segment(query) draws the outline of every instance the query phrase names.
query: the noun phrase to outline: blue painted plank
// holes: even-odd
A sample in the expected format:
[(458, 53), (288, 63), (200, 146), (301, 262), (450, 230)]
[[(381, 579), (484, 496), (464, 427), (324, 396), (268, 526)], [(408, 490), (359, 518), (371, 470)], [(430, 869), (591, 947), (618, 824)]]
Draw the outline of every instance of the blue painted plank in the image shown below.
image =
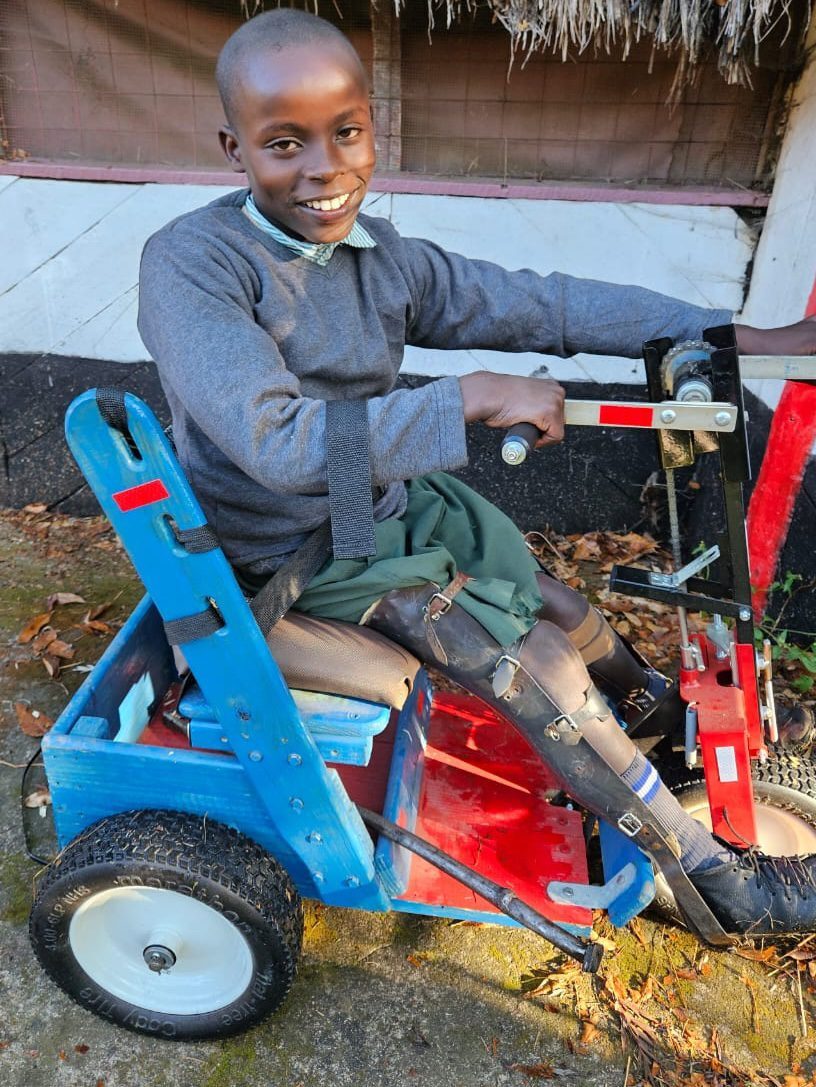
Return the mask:
[(599, 830), (604, 878), (607, 883), (628, 863), (634, 863), (636, 872), (635, 882), (617, 897), (608, 907), (608, 916), (615, 926), (622, 927), (641, 912), (653, 901), (655, 894), (654, 869), (649, 858), (626, 836), (616, 828), (600, 819)]
[[(353, 736), (332, 734), (327, 732), (312, 733), (318, 749), (325, 761), (345, 765), (366, 766), (370, 759), (373, 746), (372, 736), (361, 738)], [(217, 720), (199, 719), (190, 720), (189, 735), (191, 746), (197, 749), (230, 751), (229, 742)], [(308, 728), (309, 724), (308, 719), (303, 722)]]
[[(426, 672), (422, 669), (417, 675), (412, 692), (399, 715), (383, 810), (385, 818), (410, 831), (415, 828), (422, 781), (425, 749), (432, 705), (432, 689)], [(410, 851), (381, 835), (375, 851), (375, 865), (385, 887), (392, 896), (401, 894), (408, 884), (413, 855)]]

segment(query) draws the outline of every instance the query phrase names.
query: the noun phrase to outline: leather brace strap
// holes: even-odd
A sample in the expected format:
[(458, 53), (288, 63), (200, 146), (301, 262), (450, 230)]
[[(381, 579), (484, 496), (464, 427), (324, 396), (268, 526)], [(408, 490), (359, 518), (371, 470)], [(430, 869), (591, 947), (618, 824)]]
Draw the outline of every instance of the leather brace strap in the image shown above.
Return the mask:
[(451, 581), (445, 588), (434, 593), (425, 609), (426, 618), (436, 621), (449, 610), (454, 598), (471, 578), (469, 575), (460, 572), (456, 574)]
[(326, 442), (329, 497), (333, 552), (336, 559), (352, 559), (376, 555), (374, 527), (367, 400), (357, 399), (326, 401)]

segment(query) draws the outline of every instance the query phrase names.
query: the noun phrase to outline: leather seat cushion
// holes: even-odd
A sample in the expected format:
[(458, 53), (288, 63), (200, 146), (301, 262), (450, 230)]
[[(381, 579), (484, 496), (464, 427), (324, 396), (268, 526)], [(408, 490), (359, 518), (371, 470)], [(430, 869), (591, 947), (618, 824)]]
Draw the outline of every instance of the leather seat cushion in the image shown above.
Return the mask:
[(411, 690), (420, 663), (411, 653), (369, 628), (340, 621), (314, 617), (290, 610), (267, 635), (267, 643), (288, 684), (293, 688), (360, 698), (401, 709)]

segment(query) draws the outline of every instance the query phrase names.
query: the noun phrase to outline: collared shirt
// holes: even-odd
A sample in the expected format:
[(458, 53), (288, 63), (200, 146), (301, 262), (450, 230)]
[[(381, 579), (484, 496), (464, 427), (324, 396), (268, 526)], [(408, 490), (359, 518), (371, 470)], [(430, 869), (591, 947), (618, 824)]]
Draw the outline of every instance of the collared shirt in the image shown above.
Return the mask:
[(326, 266), (338, 245), (348, 245), (355, 248), (374, 248), (377, 243), (359, 222), (355, 221), (349, 234), (338, 242), (326, 243), (315, 243), (296, 239), (285, 233), (272, 223), (259, 211), (250, 192), (243, 207), (243, 212), (252, 223), (277, 241), (298, 254), (322, 267)]

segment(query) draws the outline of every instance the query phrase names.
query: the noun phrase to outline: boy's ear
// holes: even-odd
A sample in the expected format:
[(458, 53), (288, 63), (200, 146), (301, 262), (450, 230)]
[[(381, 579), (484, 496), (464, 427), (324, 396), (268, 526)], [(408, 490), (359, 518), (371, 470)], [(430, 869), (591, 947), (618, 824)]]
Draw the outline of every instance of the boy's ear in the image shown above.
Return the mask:
[(241, 161), (241, 155), (239, 142), (233, 131), (228, 124), (219, 129), (219, 140), (223, 150), (232, 170), (236, 172), (246, 172)]

